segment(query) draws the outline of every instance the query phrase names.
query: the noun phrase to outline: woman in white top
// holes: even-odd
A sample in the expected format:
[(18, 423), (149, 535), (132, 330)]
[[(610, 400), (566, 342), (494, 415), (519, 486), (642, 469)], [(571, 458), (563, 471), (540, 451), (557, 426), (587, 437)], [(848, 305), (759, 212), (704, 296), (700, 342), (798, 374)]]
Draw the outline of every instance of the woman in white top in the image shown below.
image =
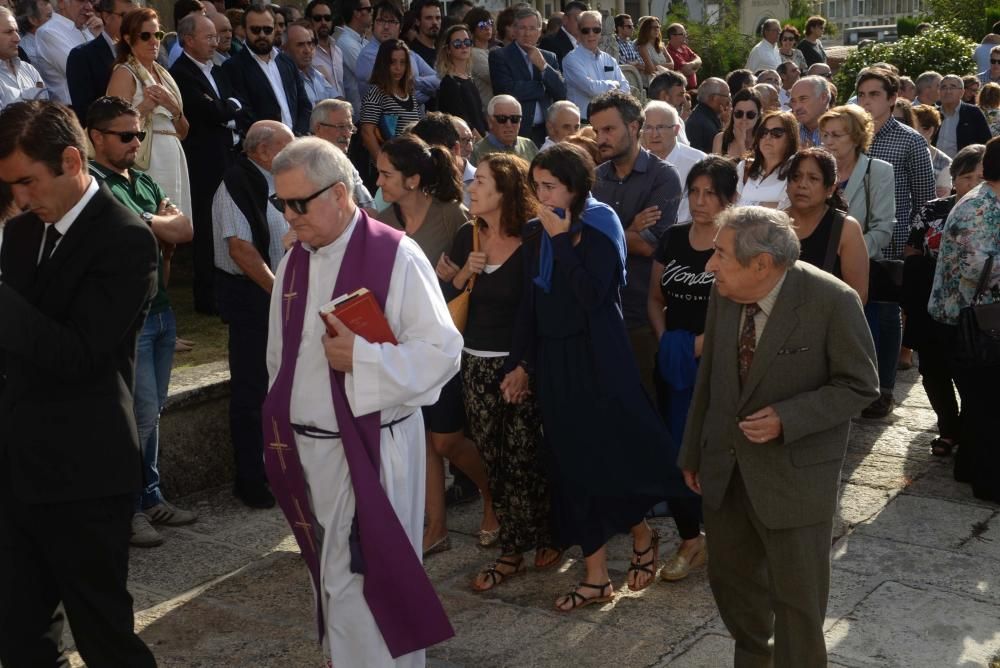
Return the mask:
[(184, 212), (191, 212), (191, 199), (187, 163), (181, 143), (188, 133), (189, 124), (184, 116), (180, 91), (169, 73), (156, 60), (164, 34), (161, 29), (156, 11), (149, 8), (141, 8), (128, 13), (122, 21), (121, 38), (117, 46), (118, 54), (106, 94), (128, 100), (138, 110), (142, 129), (153, 134), (147, 173), (160, 187), (178, 209)]
[(910, 125), (924, 137), (930, 152), (932, 165), (935, 175), (935, 191), (938, 198), (950, 196), (953, 185), (950, 168), (952, 161), (950, 157), (932, 144), (933, 138), (942, 124), (941, 112), (933, 106), (927, 105), (917, 105), (912, 108), (915, 125)]
[(793, 115), (788, 112), (768, 112), (754, 133), (753, 158), (739, 162), (737, 169), (739, 177), (738, 184), (739, 206), (755, 205), (786, 210), (790, 205), (786, 190), (786, 176), (784, 167), (789, 158), (797, 152), (799, 147), (799, 126)]
[(673, 61), (661, 39), (661, 24), (658, 18), (651, 16), (640, 18), (635, 46), (641, 60), (637, 65), (644, 86), (648, 86), (649, 82), (658, 74), (674, 68)]

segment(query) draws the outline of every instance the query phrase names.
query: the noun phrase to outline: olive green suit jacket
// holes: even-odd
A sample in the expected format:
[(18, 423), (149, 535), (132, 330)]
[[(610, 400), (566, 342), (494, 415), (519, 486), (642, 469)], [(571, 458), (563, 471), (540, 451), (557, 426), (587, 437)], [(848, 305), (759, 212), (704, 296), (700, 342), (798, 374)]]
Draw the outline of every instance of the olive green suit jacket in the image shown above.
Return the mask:
[[(738, 345), (741, 305), (719, 295), (714, 289), (708, 306), (703, 353), (678, 463), (682, 468), (699, 472), (704, 504), (719, 509), (737, 463), (755, 513), (769, 529), (786, 529), (829, 521), (835, 514), (839, 481), (852, 417), (879, 396), (873, 341), (857, 294), (843, 282), (807, 263), (799, 262), (790, 268), (757, 346), (745, 385), (741, 388), (738, 373)], [(770, 405), (778, 412), (783, 428), (781, 436), (767, 443), (753, 443), (745, 438), (737, 423), (744, 417)]]

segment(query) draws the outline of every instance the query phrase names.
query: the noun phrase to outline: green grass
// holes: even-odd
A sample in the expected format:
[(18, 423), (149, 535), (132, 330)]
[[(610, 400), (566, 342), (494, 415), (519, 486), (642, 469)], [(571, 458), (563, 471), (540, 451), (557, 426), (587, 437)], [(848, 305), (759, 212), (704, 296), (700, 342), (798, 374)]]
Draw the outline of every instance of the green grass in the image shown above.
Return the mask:
[(173, 368), (177, 369), (195, 366), (207, 363), (226, 360), (228, 340), (227, 329), (218, 316), (208, 316), (196, 313), (193, 307), (191, 245), (186, 245), (178, 249), (172, 260), (170, 283), (168, 289), (171, 303), (177, 319), (177, 335), (196, 344), (191, 352), (180, 352), (175, 354)]

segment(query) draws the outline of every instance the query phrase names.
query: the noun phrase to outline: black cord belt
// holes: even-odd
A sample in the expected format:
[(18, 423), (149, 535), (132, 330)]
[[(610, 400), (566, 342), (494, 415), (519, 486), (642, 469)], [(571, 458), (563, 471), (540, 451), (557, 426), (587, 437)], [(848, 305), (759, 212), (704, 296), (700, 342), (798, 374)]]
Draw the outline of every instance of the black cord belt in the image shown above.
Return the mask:
[[(294, 433), (304, 436), (317, 439), (341, 439), (341, 433), (326, 430), (313, 426), (290, 423)], [(381, 425), (381, 429), (390, 429), (394, 426), (399, 424), (411, 417), (413, 413)]]

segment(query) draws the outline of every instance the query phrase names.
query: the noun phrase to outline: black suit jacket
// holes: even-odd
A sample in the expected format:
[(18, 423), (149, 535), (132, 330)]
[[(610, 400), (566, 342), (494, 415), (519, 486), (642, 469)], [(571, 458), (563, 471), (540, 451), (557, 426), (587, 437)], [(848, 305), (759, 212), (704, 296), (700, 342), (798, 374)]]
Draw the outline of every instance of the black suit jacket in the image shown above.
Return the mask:
[(0, 399), (0, 485), (25, 503), (61, 502), (138, 492), (142, 478), (140, 453), (133, 406), (134, 369), (137, 335), (156, 287), (157, 245), (151, 232), (136, 214), (122, 206), (102, 184), (56, 247), (46, 266), (39, 272), (35, 266), (45, 227), (33, 213), (22, 214), (6, 224), (0, 258), (3, 281), (0, 291), (0, 351), (5, 360), (6, 380)]
[[(976, 105), (960, 102), (958, 125), (956, 131), (957, 146), (959, 150), (972, 144), (984, 144), (990, 140), (992, 136), (987, 119), (983, 113)], [(933, 144), (937, 146), (940, 127), (933, 137)], [(940, 105), (937, 106), (940, 112)]]
[(567, 54), (575, 48), (572, 41), (563, 29), (559, 29), (556, 33), (545, 36), (539, 40), (538, 47), (551, 52), (555, 54), (560, 65)]
[[(272, 120), (281, 121), (281, 110), (269, 81), (248, 47), (230, 58), (222, 67), (230, 79), (237, 98), (243, 106), (249, 124), (261, 120)], [(294, 64), (286, 56), (280, 55), (275, 59), (283, 85), (286, 100), (293, 123), (292, 130), (296, 136), (309, 134), (309, 119), (312, 108), (301, 79)]]
[(87, 43), (73, 48), (69, 53), (66, 66), (67, 80), (71, 101), (71, 106), (83, 125), (90, 104), (98, 98), (105, 95), (110, 79), (115, 55), (105, 39), (102, 35)]
[(548, 66), (542, 73), (534, 66), (529, 67), (518, 45), (514, 42), (507, 46), (489, 51), (488, 59), (491, 79), (494, 95), (507, 94), (514, 96), (522, 105), (522, 119), (519, 134), (530, 138), (533, 125), (536, 106), (540, 104), (543, 116), (552, 103), (566, 98), (566, 85), (554, 52), (540, 50)]
[(722, 130), (721, 122), (718, 116), (711, 108), (704, 104), (697, 104), (685, 123), (685, 130), (691, 146), (705, 153), (711, 153), (714, 137)]

